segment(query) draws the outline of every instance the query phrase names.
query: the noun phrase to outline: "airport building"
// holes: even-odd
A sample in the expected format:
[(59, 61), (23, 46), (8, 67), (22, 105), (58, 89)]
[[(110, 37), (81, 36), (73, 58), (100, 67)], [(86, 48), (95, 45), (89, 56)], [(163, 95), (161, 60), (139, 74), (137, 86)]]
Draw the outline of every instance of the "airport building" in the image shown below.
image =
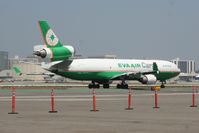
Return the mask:
[(9, 67), (8, 56), (8, 52), (4, 51), (0, 51), (0, 71), (3, 70), (7, 70)]
[[(23, 81), (37, 81), (54, 82), (63, 82), (68, 80), (64, 78), (55, 74), (52, 76), (49, 71), (45, 70), (41, 67), (41, 59), (39, 57), (31, 56), (30, 56), (26, 58), (20, 58), (17, 56), (13, 57), (15, 58), (9, 59), (11, 71), (11, 76), (12, 76), (14, 80)], [(11, 68), (16, 67), (22, 72), (22, 75), (19, 75)]]
[(195, 61), (193, 60), (181, 60), (178, 58), (174, 59), (171, 61), (174, 63), (178, 66), (179, 69), (180, 67), (181, 72), (179, 76), (179, 79), (185, 81), (193, 81), (195, 77), (197, 74), (195, 72)]
[(18, 75), (13, 71), (13, 73), (12, 73), (15, 80), (26, 80), (37, 81), (44, 80), (42, 75), (37, 75), (38, 73), (42, 73), (40, 74), (47, 72), (44, 69), (43, 70), (39, 64), (39, 59), (34, 57), (20, 58), (18, 56), (14, 56), (16, 57), (9, 59), (10, 68), (12, 69), (13, 67), (17, 67), (22, 71), (20, 72), (25, 73), (20, 76)]
[(178, 58), (175, 59), (171, 61), (176, 64), (178, 67), (178, 69), (179, 67), (182, 73), (189, 73), (187, 74), (195, 73), (195, 61), (193, 60), (181, 60)]

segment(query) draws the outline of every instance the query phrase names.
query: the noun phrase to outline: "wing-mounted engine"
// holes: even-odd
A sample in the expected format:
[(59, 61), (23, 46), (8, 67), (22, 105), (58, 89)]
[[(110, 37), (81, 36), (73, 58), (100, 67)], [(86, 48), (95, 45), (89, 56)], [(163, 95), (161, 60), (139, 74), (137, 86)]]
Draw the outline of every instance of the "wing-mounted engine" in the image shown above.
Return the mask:
[(40, 56), (42, 58), (48, 58), (52, 60), (50, 61), (58, 61), (67, 59), (74, 56), (75, 52), (75, 51), (74, 47), (68, 45), (66, 46), (55, 47), (49, 48), (44, 48), (40, 50), (34, 52), (34, 55)]
[(155, 84), (157, 81), (157, 79), (155, 75), (151, 74), (146, 74), (148, 75), (144, 75), (139, 81), (144, 84)]

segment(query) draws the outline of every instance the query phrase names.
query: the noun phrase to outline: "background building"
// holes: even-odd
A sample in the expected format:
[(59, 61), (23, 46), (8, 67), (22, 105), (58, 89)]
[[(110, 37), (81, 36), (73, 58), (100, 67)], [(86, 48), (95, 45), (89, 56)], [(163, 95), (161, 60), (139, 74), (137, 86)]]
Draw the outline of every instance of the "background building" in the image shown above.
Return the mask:
[(40, 74), (48, 72), (46, 71), (45, 70), (41, 68), (39, 61), (39, 59), (34, 57), (20, 58), (18, 56), (14, 56), (16, 57), (9, 59), (10, 68), (12, 69), (13, 67), (17, 67), (22, 71), (20, 72), (25, 73), (20, 76), (18, 75), (13, 71), (12, 74), (14, 78), (14, 79), (19, 80), (28, 80), (37, 81), (44, 80), (43, 77), (43, 75), (38, 75), (36, 74)]
[[(10, 63), (10, 67), (12, 71), (10, 72), (12, 73), (11, 75), (16, 82), (16, 80), (21, 81), (37, 81), (54, 82), (65, 82), (66, 80), (65, 78), (52, 73), (48, 71), (43, 69), (41, 66), (40, 58), (34, 56), (30, 56), (26, 58), (20, 58), (17, 56), (13, 57), (15, 58), (9, 59)], [(19, 76), (16, 72), (15, 73), (13, 67), (17, 67), (22, 73), (23, 74)]]
[(8, 68), (9, 65), (8, 64), (8, 52), (4, 51), (0, 51), (0, 71), (3, 70), (9, 69)]
[(193, 73), (195, 73), (195, 61), (193, 60), (181, 60), (178, 58), (171, 61), (176, 64), (178, 67), (179, 69), (180, 67), (181, 72), (184, 73), (190, 73), (188, 74)]
[(195, 72), (195, 61), (193, 60), (181, 60), (178, 58), (175, 59), (171, 61), (174, 63), (178, 66), (179, 69), (180, 67), (181, 72), (179, 76), (179, 79), (185, 81), (192, 81), (194, 80), (196, 75), (197, 75)]

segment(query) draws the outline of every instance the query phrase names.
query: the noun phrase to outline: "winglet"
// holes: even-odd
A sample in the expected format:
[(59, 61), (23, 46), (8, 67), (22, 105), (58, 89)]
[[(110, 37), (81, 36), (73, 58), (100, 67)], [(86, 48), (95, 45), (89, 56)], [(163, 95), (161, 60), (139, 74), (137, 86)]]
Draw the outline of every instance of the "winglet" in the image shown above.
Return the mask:
[(15, 72), (17, 74), (21, 76), (22, 74), (21, 70), (17, 67), (13, 67), (13, 69)]
[(153, 71), (158, 73), (159, 72), (158, 67), (156, 62), (153, 62)]

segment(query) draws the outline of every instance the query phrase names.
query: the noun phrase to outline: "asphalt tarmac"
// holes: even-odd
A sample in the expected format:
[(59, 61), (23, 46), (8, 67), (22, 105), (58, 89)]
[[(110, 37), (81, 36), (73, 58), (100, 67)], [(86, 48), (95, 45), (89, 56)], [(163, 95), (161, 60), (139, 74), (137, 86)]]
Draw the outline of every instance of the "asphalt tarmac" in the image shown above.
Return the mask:
[[(51, 98), (50, 96), (51, 90), (29, 89), (31, 90), (23, 89), (16, 90), (16, 111), (20, 114), (8, 114), (11, 110), (11, 90), (3, 89), (0, 90), (0, 133), (64, 133), (128, 133), (152, 133), (156, 132), (163, 133), (185, 133), (189, 132), (194, 133), (198, 133), (199, 129), (199, 107), (189, 107), (192, 103), (192, 88), (172, 88), (162, 89), (158, 94), (158, 103), (159, 109), (154, 109), (154, 92), (146, 89), (144, 90), (133, 90), (132, 93), (133, 110), (125, 110), (128, 105), (128, 90), (116, 89), (102, 89), (96, 90), (96, 104), (99, 111), (95, 112), (91, 112), (92, 106), (92, 90), (85, 88), (80, 89), (73, 88), (69, 89), (54, 90), (55, 94), (55, 109), (59, 113), (48, 113), (51, 109)], [(197, 95), (196, 97), (196, 105), (198, 102)]]

